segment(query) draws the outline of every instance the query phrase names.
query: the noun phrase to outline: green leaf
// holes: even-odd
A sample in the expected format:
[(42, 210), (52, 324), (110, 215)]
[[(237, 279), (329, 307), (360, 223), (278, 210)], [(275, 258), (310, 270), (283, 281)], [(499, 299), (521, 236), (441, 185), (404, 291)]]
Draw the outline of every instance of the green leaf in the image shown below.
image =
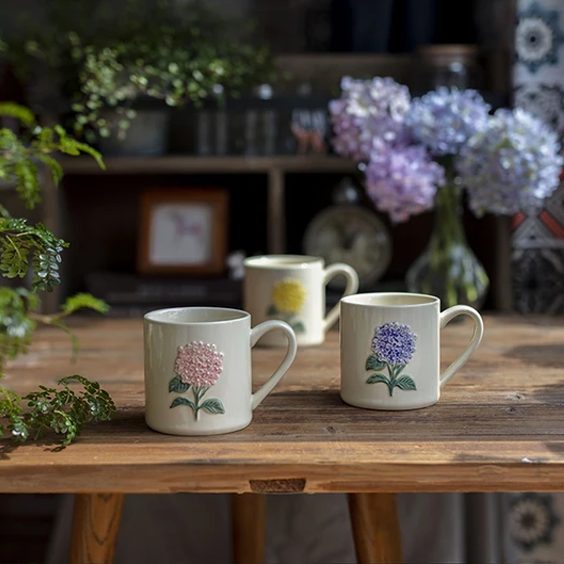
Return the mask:
[(60, 281), (59, 266), (61, 261), (60, 254), (67, 244), (63, 241), (57, 238), (41, 224), (29, 225), (25, 219), (6, 217), (1, 217), (0, 222), (0, 274), (10, 278), (18, 277), (25, 278), (31, 266), (32, 272), (32, 286), (34, 290), (49, 290)]
[(57, 186), (62, 179), (63, 175), (63, 169), (59, 162), (51, 156), (47, 155), (38, 155), (38, 159), (45, 164), (48, 168), (50, 170), (53, 182)]
[(18, 104), (10, 102), (0, 102), (0, 116), (11, 117), (17, 119), (25, 125), (29, 127), (35, 123), (35, 118), (32, 112), (27, 108)]
[(173, 400), (173, 401), (170, 406), (170, 408), (174, 408), (175, 407), (184, 405), (189, 407), (194, 410), (195, 409), (195, 405), (194, 404), (190, 399), (182, 397), (178, 397)]
[(184, 393), (190, 388), (190, 384), (185, 383), (181, 380), (179, 376), (174, 376), (169, 383), (169, 393), (175, 392), (178, 393)]
[(366, 383), (370, 384), (379, 383), (384, 383), (388, 385), (389, 381), (388, 377), (383, 374), (373, 374), (366, 379)]
[(404, 375), (400, 377), (395, 381), (395, 386), (405, 391), (414, 391), (417, 389), (414, 381), (409, 375)]
[(0, 287), (0, 378), (6, 360), (15, 358), (19, 354), (27, 350), (33, 333), (36, 327), (36, 322), (28, 316), (38, 304), (37, 296), (24, 289), (14, 289), (6, 287)]
[(200, 409), (202, 409), (211, 414), (224, 414), (225, 410), (222, 402), (218, 399), (212, 398), (206, 400), (200, 405)]
[(291, 325), (293, 329), (296, 333), (301, 333), (305, 332), (305, 327), (303, 323), (304, 322), (299, 321), (297, 322), (296, 322)]
[(64, 315), (69, 315), (81, 309), (89, 309), (104, 314), (108, 312), (109, 306), (104, 301), (99, 299), (88, 293), (79, 293), (67, 298), (61, 309)]
[[(50, 434), (59, 435), (59, 449), (75, 440), (84, 425), (90, 422), (105, 421), (110, 420), (116, 408), (109, 394), (96, 383), (78, 375), (73, 375), (61, 379), (57, 388), (40, 386), (38, 390), (21, 397), (8, 391), (0, 386), (0, 417), (4, 417), (7, 421), (0, 429), (0, 433), (5, 432), (10, 434), (15, 441), (24, 442), (30, 438), (34, 440), (40, 439)], [(70, 385), (82, 385), (82, 389), (71, 389)], [(25, 404), (25, 410), (21, 407)]]
[(378, 359), (375, 354), (371, 354), (367, 359), (365, 367), (366, 370), (380, 370), (384, 368), (385, 368), (386, 364)]
[(266, 312), (268, 316), (278, 315), (278, 311), (276, 307), (275, 307), (274, 304), (270, 305)]

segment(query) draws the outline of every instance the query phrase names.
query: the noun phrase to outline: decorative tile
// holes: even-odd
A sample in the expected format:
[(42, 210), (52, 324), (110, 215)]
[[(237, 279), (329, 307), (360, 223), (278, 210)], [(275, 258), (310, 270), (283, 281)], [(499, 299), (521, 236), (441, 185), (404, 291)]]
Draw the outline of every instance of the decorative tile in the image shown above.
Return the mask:
[(557, 84), (546, 84), (542, 83), (536, 84), (525, 83), (517, 88), (515, 92), (515, 105), (524, 108), (541, 119), (546, 123), (552, 126), (562, 139), (564, 136), (564, 86)]
[(554, 496), (550, 494), (528, 493), (522, 493), (512, 497), (510, 502), (508, 519), (509, 533), (513, 542), (527, 554), (541, 545), (551, 545), (553, 541), (553, 535), (560, 520), (554, 508)]
[[(518, 17), (515, 37), (517, 54), (514, 70), (515, 104), (531, 112), (549, 124), (557, 131), (564, 147), (564, 2), (557, 0), (518, 0)], [(516, 215), (513, 220), (513, 251), (512, 256), (514, 303), (517, 310), (523, 313), (564, 313), (564, 181), (560, 188), (544, 202), (543, 209), (536, 213)]]
[(564, 36), (561, 26), (561, 15), (559, 10), (546, 8), (545, 3), (533, 2), (528, 5), (522, 1), (518, 16), (518, 20), (515, 38), (516, 53), (518, 64), (525, 65), (529, 72), (534, 74), (544, 65), (557, 65), (559, 61), (559, 50), (564, 41)]
[(513, 290), (514, 305), (517, 310), (524, 313), (536, 313), (559, 314), (564, 313), (564, 249), (535, 248), (537, 249), (515, 249), (512, 256)]

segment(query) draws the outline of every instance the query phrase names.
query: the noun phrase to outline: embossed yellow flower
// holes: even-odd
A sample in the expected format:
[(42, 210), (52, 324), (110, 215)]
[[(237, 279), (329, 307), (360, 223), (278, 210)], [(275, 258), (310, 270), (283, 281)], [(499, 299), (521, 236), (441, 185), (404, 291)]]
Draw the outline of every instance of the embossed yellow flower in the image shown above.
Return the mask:
[(273, 287), (272, 296), (273, 304), (279, 312), (288, 313), (298, 313), (301, 309), (304, 303), (306, 296), (306, 291), (303, 285), (299, 280), (291, 278), (286, 278), (276, 283)]

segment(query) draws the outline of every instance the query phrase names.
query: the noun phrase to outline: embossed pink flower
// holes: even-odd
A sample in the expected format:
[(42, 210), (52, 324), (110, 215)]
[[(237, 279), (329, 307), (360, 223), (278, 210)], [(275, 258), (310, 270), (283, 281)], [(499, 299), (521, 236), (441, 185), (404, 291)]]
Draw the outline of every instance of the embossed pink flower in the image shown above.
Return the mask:
[(195, 341), (178, 347), (174, 370), (177, 376), (181, 379), (183, 383), (191, 385), (197, 388), (208, 388), (216, 384), (223, 370), (223, 365), (224, 357), (223, 353), (219, 352), (214, 344), (205, 343), (201, 341)]

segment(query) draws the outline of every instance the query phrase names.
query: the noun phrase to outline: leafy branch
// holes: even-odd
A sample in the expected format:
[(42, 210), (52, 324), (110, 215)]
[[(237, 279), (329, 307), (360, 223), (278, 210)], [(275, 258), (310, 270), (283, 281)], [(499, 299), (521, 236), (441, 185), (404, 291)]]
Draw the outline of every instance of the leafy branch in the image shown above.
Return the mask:
[[(78, 351), (78, 340), (66, 323), (66, 318), (80, 310), (88, 309), (102, 314), (107, 312), (109, 308), (106, 303), (87, 293), (80, 293), (68, 298), (57, 313), (48, 315), (37, 313), (40, 306), (40, 299), (36, 294), (23, 288), (15, 288), (0, 287), (0, 379), (2, 378), (6, 361), (14, 358), (28, 350), (33, 334), (37, 328), (38, 324), (49, 325), (61, 329), (67, 333), (71, 339), (73, 358)], [(1, 412), (2, 400), (0, 396), (0, 414)]]
[[(39, 386), (39, 390), (21, 397), (0, 385), (0, 434), (9, 433), (17, 442), (24, 442), (29, 439), (38, 440), (52, 434), (59, 436), (61, 445), (65, 446), (74, 441), (86, 423), (110, 420), (115, 410), (115, 404), (107, 392), (97, 383), (78, 375), (72, 375), (59, 380), (57, 388)], [(83, 387), (77, 394), (71, 386), (77, 383)]]
[(103, 169), (104, 165), (100, 153), (86, 144), (79, 141), (68, 135), (66, 131), (59, 124), (52, 127), (43, 127), (37, 124), (33, 115), (28, 109), (13, 103), (0, 103), (0, 116), (16, 118), (28, 129), (22, 136), (9, 128), (0, 128), (0, 181), (16, 183), (16, 189), (27, 207), (32, 210), (41, 200), (39, 176), (40, 172), (38, 165), (43, 164), (50, 172), (56, 186), (61, 180), (63, 173), (61, 165), (51, 154), (60, 153), (75, 157), (83, 153), (92, 156)]
[[(0, 380), (4, 373), (6, 362), (27, 351), (36, 328), (40, 325), (55, 326), (70, 335), (74, 357), (78, 349), (78, 342), (65, 319), (82, 308), (104, 313), (108, 310), (108, 305), (88, 294), (78, 294), (67, 299), (58, 312), (47, 315), (39, 313), (41, 301), (38, 292), (48, 290), (60, 282), (61, 251), (69, 245), (57, 237), (42, 224), (32, 225), (22, 218), (13, 218), (4, 207), (0, 205), (0, 275), (6, 278), (26, 278), (31, 272), (31, 289), (0, 287)], [(40, 386), (38, 390), (22, 396), (0, 384), (0, 437), (9, 433), (16, 441), (36, 440), (53, 433), (60, 437), (63, 447), (73, 441), (87, 422), (110, 420), (115, 407), (109, 395), (98, 384), (75, 374), (60, 380), (56, 388)], [(53, 155), (59, 153), (74, 156), (84, 153), (93, 157), (103, 169), (104, 165), (98, 152), (68, 135), (61, 126), (40, 127), (28, 109), (16, 104), (1, 102), (0, 116), (15, 118), (24, 129), (19, 133), (7, 128), (0, 128), (0, 181), (15, 183), (17, 192), (27, 207), (32, 209), (41, 201), (40, 172), (43, 167), (50, 171), (54, 183), (59, 184), (63, 174), (63, 168)], [(77, 392), (72, 388), (73, 383), (82, 385), (81, 391)]]
[(0, 217), (0, 274), (7, 278), (24, 278), (31, 268), (32, 274), (32, 288), (37, 291), (50, 289), (60, 282), (59, 266), (61, 262), (61, 251), (68, 246), (66, 242), (56, 237), (42, 224), (30, 225), (25, 219), (9, 217), (4, 209), (4, 217)]

